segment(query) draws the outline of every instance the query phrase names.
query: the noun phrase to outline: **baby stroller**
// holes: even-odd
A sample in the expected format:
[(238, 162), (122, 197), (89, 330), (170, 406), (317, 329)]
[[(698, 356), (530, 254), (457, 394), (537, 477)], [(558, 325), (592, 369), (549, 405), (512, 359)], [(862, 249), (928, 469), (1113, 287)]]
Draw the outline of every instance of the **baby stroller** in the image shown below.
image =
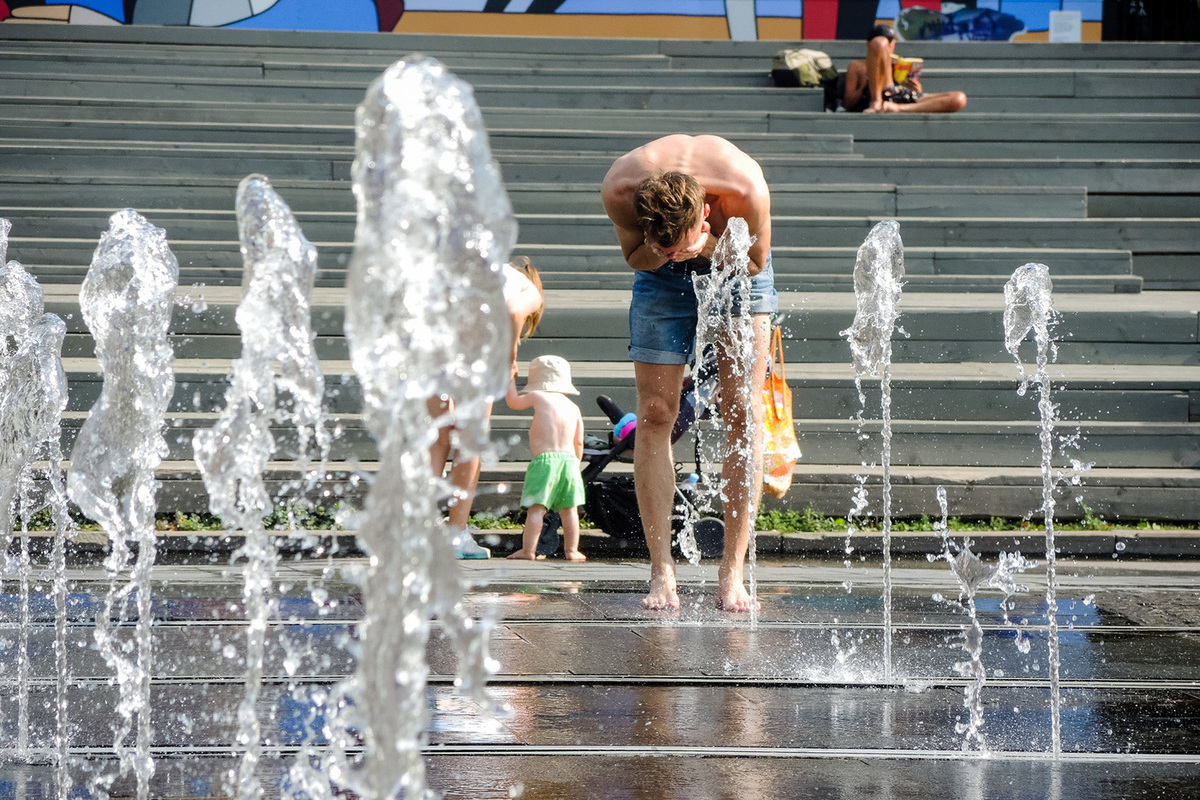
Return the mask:
[[(625, 412), (607, 395), (599, 395), (595, 401), (614, 426), (605, 437), (585, 435), (582, 475), (586, 496), (584, 510), (588, 518), (599, 528), (611, 536), (640, 542), (645, 539), (638, 508), (633, 476), (626, 474), (605, 474), (605, 469), (615, 461), (632, 461), (636, 438), (636, 416)], [(702, 471), (699, 436), (696, 438), (695, 457), (696, 471), (681, 475), (680, 465), (676, 465), (675, 508), (670, 521), (677, 539), (689, 521), (696, 546), (701, 556), (707, 558), (718, 556), (723, 552), (724, 524), (722, 519), (708, 514), (700, 499), (701, 485), (705, 477)], [(671, 439), (673, 445), (698, 421), (712, 417), (719, 410), (719, 387), (715, 354), (709, 349), (698, 367), (685, 380), (681, 390), (680, 409), (673, 428)], [(550, 512), (546, 515), (537, 549), (538, 555), (552, 555), (561, 547), (560, 520), (557, 514)]]

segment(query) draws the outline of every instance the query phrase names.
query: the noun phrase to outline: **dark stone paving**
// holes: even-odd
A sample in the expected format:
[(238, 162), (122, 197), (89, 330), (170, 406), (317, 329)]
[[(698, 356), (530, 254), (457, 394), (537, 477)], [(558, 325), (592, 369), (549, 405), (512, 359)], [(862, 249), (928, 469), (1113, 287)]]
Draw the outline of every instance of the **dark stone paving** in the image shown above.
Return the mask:
[[(648, 571), (643, 562), (462, 562), (479, 585), (465, 601), (470, 613), (496, 619), (490, 650), (501, 666), (490, 690), (501, 711), (491, 719), (453, 690), (454, 657), (443, 638), (431, 640), (427, 762), (430, 785), (450, 798), (676, 798), (743, 797), (1001, 798), (1194, 797), (1200, 794), (1200, 574), (1191, 562), (1060, 562), (1062, 758), (1052, 759), (1043, 573), (1032, 570), (1021, 577), (1028, 588), (1005, 609), (994, 591), (977, 600), (988, 679), (982, 693), (986, 755), (964, 745), (954, 723), (965, 720), (962, 633), (967, 618), (945, 565), (901, 561), (893, 572), (893, 682), (883, 681), (880, 570), (871, 564), (765, 560), (755, 570), (762, 607), (755, 620), (714, 610), (715, 565), (681, 566), (681, 612), (646, 612), (639, 607)], [(207, 565), (158, 567), (155, 574), (154, 797), (220, 797), (229, 768), (242, 692), (244, 620), (237, 569)], [(267, 749), (260, 769), (270, 798), (286, 793), (286, 770), (299, 747), (322, 736), (312, 699), (353, 669), (354, 626), (363, 611), (351, 578), (360, 562), (348, 560), (281, 564), (279, 618), (269, 630), (265, 685), (259, 706)], [(74, 781), (113, 766), (110, 747), (116, 692), (90, 636), (103, 575), (97, 569), (72, 571), (68, 638)], [(54, 768), (44, 756), (16, 757), (17, 598), (0, 594), (0, 799), (55, 797)], [(30, 746), (48, 747), (54, 728), (53, 613), (47, 597), (37, 595), (31, 605)], [(113, 797), (133, 790), (127, 779), (117, 780)]]

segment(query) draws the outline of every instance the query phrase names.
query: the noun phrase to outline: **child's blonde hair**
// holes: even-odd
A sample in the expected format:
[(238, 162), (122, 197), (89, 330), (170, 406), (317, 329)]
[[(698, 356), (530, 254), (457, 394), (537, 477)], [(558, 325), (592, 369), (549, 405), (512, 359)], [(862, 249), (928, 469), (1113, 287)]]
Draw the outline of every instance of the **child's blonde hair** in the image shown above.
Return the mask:
[(544, 313), (545, 303), (544, 291), (539, 272), (527, 256), (517, 256), (510, 261), (510, 265), (524, 274), (537, 290), (541, 299), (538, 309), (526, 317), (519, 339), (523, 342), (532, 336), (536, 330)]

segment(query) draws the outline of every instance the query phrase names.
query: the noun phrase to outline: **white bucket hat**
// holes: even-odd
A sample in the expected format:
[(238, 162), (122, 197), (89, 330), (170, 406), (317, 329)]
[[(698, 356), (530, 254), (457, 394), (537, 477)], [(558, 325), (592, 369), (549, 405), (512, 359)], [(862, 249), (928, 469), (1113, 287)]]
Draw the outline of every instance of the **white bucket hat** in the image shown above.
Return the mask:
[(537, 357), (529, 363), (528, 378), (525, 391), (548, 391), (566, 394), (579, 394), (578, 390), (572, 384), (570, 373), (570, 367), (567, 361), (559, 356), (549, 355)]

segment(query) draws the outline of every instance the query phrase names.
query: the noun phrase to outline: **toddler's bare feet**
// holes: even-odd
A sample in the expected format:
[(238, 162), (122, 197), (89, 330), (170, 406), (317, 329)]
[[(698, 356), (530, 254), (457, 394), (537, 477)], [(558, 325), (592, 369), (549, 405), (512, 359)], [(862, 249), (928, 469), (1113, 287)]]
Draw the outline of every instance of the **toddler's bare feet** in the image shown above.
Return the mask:
[(564, 551), (564, 559), (573, 562), (583, 562), (587, 560), (586, 556), (577, 550), (575, 551)]
[(509, 555), (507, 558), (511, 560), (537, 560), (536, 551), (530, 551), (522, 549)]
[(650, 582), (650, 590), (642, 602), (643, 608), (650, 610), (679, 609), (680, 605), (676, 585), (675, 575), (673, 567), (663, 570), (657, 570), (653, 568)]

